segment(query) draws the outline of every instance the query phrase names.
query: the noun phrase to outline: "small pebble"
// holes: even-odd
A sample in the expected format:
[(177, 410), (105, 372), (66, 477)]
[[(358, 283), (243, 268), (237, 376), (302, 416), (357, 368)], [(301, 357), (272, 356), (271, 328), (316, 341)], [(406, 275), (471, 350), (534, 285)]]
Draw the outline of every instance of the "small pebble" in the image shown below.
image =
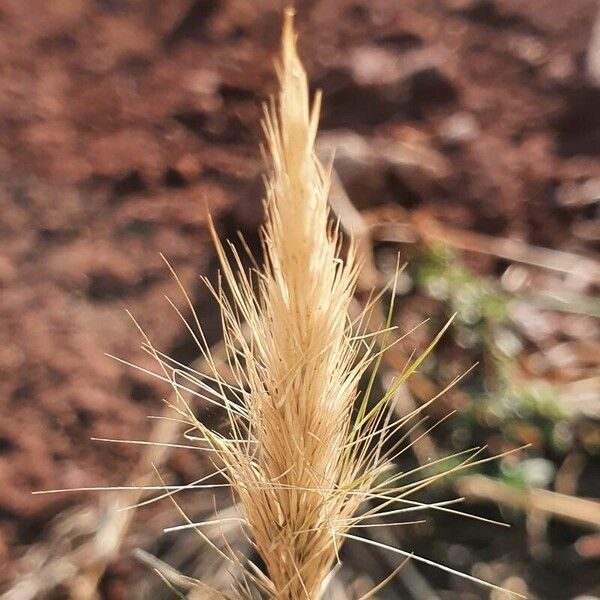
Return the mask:
[(583, 206), (595, 203), (600, 201), (600, 178), (591, 178), (580, 184), (576, 182), (567, 182), (558, 187), (556, 194), (557, 203), (564, 206)]
[(474, 116), (468, 112), (458, 112), (451, 116), (442, 123), (439, 132), (440, 137), (443, 142), (449, 145), (458, 145), (472, 141), (477, 138), (480, 132), (480, 128), (478, 123)]
[(544, 44), (534, 37), (530, 36), (523, 35), (512, 37), (509, 41), (509, 48), (518, 58), (533, 66), (539, 66), (544, 60), (547, 55), (547, 49)]

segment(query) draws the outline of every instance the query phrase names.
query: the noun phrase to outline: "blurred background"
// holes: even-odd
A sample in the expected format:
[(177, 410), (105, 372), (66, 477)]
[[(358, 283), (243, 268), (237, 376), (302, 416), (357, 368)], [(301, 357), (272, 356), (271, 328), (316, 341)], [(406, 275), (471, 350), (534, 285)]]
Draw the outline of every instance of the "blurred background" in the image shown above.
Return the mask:
[[(380, 383), (384, 387), (413, 350), (423, 349), (453, 312), (458, 315), (440, 346), (395, 400), (400, 412), (411, 411), (477, 362), (478, 366), (426, 411), (430, 420), (411, 433), (414, 444), (402, 457), (399, 469), (408, 470), (471, 447), (487, 445), (484, 457), (530, 444), (525, 450), (445, 478), (414, 497), (429, 502), (464, 496), (464, 511), (511, 524), (507, 529), (432, 510), (425, 524), (364, 530), (366, 535), (539, 600), (600, 598), (600, 340), (598, 333), (600, 154), (600, 21), (595, 0), (306, 0), (296, 5), (300, 52), (313, 85), (325, 93), (319, 150), (326, 159), (336, 149), (333, 211), (357, 238), (365, 265), (356, 302), (389, 280), (399, 251), (407, 266), (398, 282), (395, 322), (403, 333), (428, 318), (384, 363)], [(168, 500), (125, 512), (118, 509), (145, 500), (135, 491), (31, 495), (32, 490), (138, 484), (154, 463), (168, 483), (181, 484), (197, 478), (210, 467), (201, 455), (183, 450), (93, 441), (100, 438), (181, 442), (177, 425), (146, 418), (161, 413), (168, 390), (159, 382), (104, 355), (110, 353), (146, 367), (150, 365), (126, 309), (131, 310), (155, 343), (183, 364), (199, 366), (200, 354), (164, 294), (189, 317), (191, 313), (159, 253), (165, 254), (186, 288), (219, 357), (218, 312), (198, 276), (216, 274), (206, 223), (207, 204), (222, 236), (233, 238), (241, 231), (255, 251), (261, 214), (260, 105), (275, 89), (273, 57), (277, 49), (283, 3), (271, 0), (1, 0), (0, 15), (0, 588), (8, 600), (43, 598), (101, 599), (176, 598), (152, 569), (157, 569), (184, 595), (190, 584), (180, 573), (222, 583), (232, 576), (206, 544), (190, 533), (161, 533), (182, 519)], [(413, 600), (470, 600), (509, 597), (413, 562), (377, 597)], [(348, 542), (329, 597), (340, 600), (358, 598), (396, 566), (398, 557)], [(213, 498), (197, 493), (181, 500), (191, 516), (213, 512)], [(198, 405), (200, 417), (218, 423), (219, 414)], [(232, 529), (230, 543), (247, 550), (247, 541)], [(431, 432), (428, 427), (453, 411), (457, 412)], [(221, 508), (231, 503), (226, 495), (215, 500)]]

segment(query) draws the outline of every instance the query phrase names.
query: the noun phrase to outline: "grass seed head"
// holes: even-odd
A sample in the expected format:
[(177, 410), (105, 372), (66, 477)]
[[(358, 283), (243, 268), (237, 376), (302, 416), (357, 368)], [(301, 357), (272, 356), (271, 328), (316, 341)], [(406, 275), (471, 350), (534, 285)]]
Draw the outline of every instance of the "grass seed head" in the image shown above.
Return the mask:
[[(392, 460), (409, 446), (397, 432), (421, 411), (396, 417), (390, 402), (400, 385), (418, 368), (445, 330), (440, 333), (425, 352), (412, 361), (384, 395), (376, 401), (370, 399), (376, 371), (388, 339), (392, 309), (382, 334), (381, 350), (374, 354), (375, 339), (363, 334), (348, 317), (359, 268), (351, 239), (342, 261), (340, 232), (331, 222), (328, 205), (330, 173), (318, 160), (314, 148), (319, 116), (320, 94), (310, 103), (307, 76), (297, 54), (292, 11), (285, 12), (280, 58), (277, 65), (280, 92), (264, 109), (265, 157), (269, 168), (266, 179), (265, 222), (262, 229), (263, 265), (248, 273), (232, 244), (222, 244), (210, 224), (222, 272), (216, 285), (206, 282), (220, 305), (229, 376), (225, 378), (212, 357), (197, 316), (188, 327), (209, 367), (201, 374), (174, 362), (154, 348), (146, 336), (145, 347), (162, 368), (161, 378), (170, 382), (177, 398), (172, 407), (191, 428), (185, 433), (189, 441), (201, 441), (239, 500), (242, 527), (266, 567), (262, 570), (227, 546), (216, 547), (198, 524), (187, 523), (225, 559), (246, 575), (235, 591), (226, 594), (201, 585), (216, 598), (252, 598), (252, 587), (273, 600), (319, 600), (345, 539), (370, 541), (347, 533), (354, 527), (367, 525), (377, 512), (388, 515), (421, 510), (428, 507), (405, 497), (443, 476), (443, 472), (404, 484), (403, 475), (390, 468)], [(209, 428), (196, 417), (188, 401), (195, 396), (222, 408), (230, 423), (227, 434)], [(362, 397), (358, 398), (358, 382), (370, 366), (373, 373)], [(455, 472), (473, 463), (472, 455), (453, 468)], [(204, 477), (195, 487), (215, 489)], [(377, 502), (361, 513), (358, 508), (367, 501)], [(438, 502), (433, 509), (457, 512)], [(219, 517), (203, 525), (218, 523)], [(405, 556), (404, 551), (386, 547)]]
[[(231, 426), (254, 443), (249, 454), (250, 444), (218, 439), (217, 447), (227, 467), (228, 478), (239, 496), (249, 531), (265, 565), (272, 597), (280, 599), (318, 598), (343, 539), (341, 535), (362, 499), (350, 492), (366, 483), (360, 467), (360, 445), (349, 445), (352, 413), (360, 377), (369, 361), (361, 351), (361, 344), (354, 339), (347, 312), (355, 289), (357, 270), (352, 247), (344, 262), (339, 258), (340, 237), (337, 229), (329, 224), (328, 199), (329, 175), (315, 155), (314, 147), (319, 113), (319, 95), (310, 106), (307, 77), (296, 51), (291, 12), (285, 14), (281, 58), (278, 67), (280, 90), (277, 100), (265, 109), (264, 125), (267, 157), (270, 163), (265, 204), (266, 220), (263, 230), (264, 265), (255, 282), (236, 268), (238, 259), (228, 260), (222, 246), (217, 242), (228, 293), (217, 291), (222, 308), (227, 338), (232, 348), (233, 371), (240, 374), (241, 404), (247, 419)], [(242, 322), (248, 325), (248, 336), (242, 333)]]

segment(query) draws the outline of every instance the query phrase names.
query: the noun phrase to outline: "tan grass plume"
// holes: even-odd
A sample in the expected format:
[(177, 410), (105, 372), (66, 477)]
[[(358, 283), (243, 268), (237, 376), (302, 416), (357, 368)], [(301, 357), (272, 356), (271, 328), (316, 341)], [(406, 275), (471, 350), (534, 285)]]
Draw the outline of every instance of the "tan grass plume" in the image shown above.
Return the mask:
[[(277, 102), (265, 110), (266, 153), (271, 165), (266, 198), (266, 220), (263, 231), (265, 263), (254, 286), (246, 275), (230, 267), (222, 247), (217, 243), (224, 274), (233, 304), (220, 292), (226, 336), (235, 352), (230, 356), (243, 391), (239, 408), (246, 418), (241, 426), (232, 412), (232, 425), (245, 441), (233, 442), (208, 435), (225, 463), (227, 476), (241, 500), (244, 516), (258, 552), (265, 563), (270, 596), (279, 599), (319, 598), (324, 581), (334, 562), (341, 535), (362, 499), (347, 492), (356, 488), (361, 459), (357, 447), (348, 447), (352, 413), (359, 379), (368, 362), (367, 354), (360, 355), (361, 341), (353, 339), (347, 311), (354, 292), (357, 270), (352, 248), (343, 263), (339, 256), (340, 244), (339, 232), (328, 224), (328, 204), (329, 174), (317, 160), (314, 149), (319, 113), (319, 95), (310, 108), (307, 78), (296, 52), (291, 12), (286, 13), (278, 74), (281, 88)], [(242, 322), (248, 325), (249, 337), (242, 332)], [(377, 474), (369, 468), (369, 479)]]
[(253, 276), (245, 273), (232, 246), (227, 253), (215, 235), (225, 285), (213, 290), (222, 308), (223, 329), (231, 367), (238, 381), (235, 390), (220, 381), (219, 373), (213, 373), (216, 394), (230, 417), (232, 438), (216, 434), (192, 417), (191, 424), (198, 429), (224, 463), (223, 472), (239, 497), (246, 526), (267, 569), (263, 575), (252, 574), (267, 595), (277, 600), (318, 599), (351, 520), (363, 498), (380, 469), (380, 454), (365, 436), (364, 427), (353, 431), (352, 418), (359, 379), (372, 359), (364, 339), (354, 334), (348, 315), (358, 272), (352, 244), (342, 262), (338, 229), (329, 223), (328, 196), (330, 175), (316, 157), (314, 147), (318, 124), (320, 96), (310, 105), (307, 77), (297, 54), (291, 11), (286, 11), (278, 73), (280, 88), (278, 99), (266, 108), (263, 122), (266, 139), (265, 155), (270, 166), (265, 203), (266, 219), (263, 231), (264, 266)]
[[(380, 352), (373, 352), (376, 341), (361, 330), (361, 321), (351, 322), (348, 313), (359, 269), (351, 239), (342, 261), (340, 232), (330, 219), (328, 204), (330, 173), (317, 159), (314, 149), (321, 95), (317, 94), (311, 105), (306, 74), (297, 55), (291, 10), (285, 14), (280, 61), (277, 66), (280, 89), (277, 99), (266, 107), (263, 123), (266, 140), (264, 153), (270, 168), (266, 179), (265, 222), (262, 232), (264, 264), (247, 273), (232, 245), (223, 246), (212, 229), (223, 275), (216, 286), (206, 282), (219, 302), (228, 364), (235, 381), (223, 377), (212, 358), (198, 318), (188, 325), (210, 368), (203, 375), (176, 363), (155, 349), (147, 337), (145, 347), (163, 369), (159, 376), (170, 382), (177, 396), (173, 408), (189, 426), (186, 439), (207, 445), (219, 474), (223, 475), (239, 500), (241, 525), (264, 563), (263, 571), (231, 550), (214, 549), (245, 572), (245, 581), (232, 593), (211, 590), (206, 583), (200, 584), (206, 597), (223, 598), (251, 597), (253, 588), (272, 600), (318, 600), (323, 594), (342, 543), (348, 538), (378, 545), (348, 531), (385, 509), (387, 515), (421, 510), (425, 506), (406, 497), (442, 475), (435, 475), (407, 483), (390, 466), (394, 457), (405, 448), (397, 430), (416, 415), (393, 416), (388, 400), (420, 363), (437, 340), (401, 374), (382, 399), (371, 399), (376, 368), (387, 341), (383, 330)], [(194, 395), (223, 408), (228, 418), (229, 430), (226, 434), (214, 431), (197, 419), (189, 402)], [(374, 368), (365, 392), (358, 398), (358, 382), (369, 367)], [(210, 476), (187, 487), (211, 490)], [(362, 504), (371, 499), (378, 504), (357, 514)], [(201, 524), (189, 523), (207, 541)], [(410, 555), (399, 549), (387, 548), (405, 557)], [(473, 461), (472, 454), (455, 470)], [(436, 508), (453, 512), (440, 503)]]

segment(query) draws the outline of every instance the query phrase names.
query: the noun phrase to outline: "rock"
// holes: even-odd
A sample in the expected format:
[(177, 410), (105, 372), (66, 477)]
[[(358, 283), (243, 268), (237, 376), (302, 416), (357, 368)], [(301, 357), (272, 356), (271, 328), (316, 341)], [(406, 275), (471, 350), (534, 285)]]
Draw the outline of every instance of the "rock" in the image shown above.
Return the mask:
[(537, 66), (544, 62), (548, 53), (546, 46), (539, 40), (533, 36), (525, 35), (518, 35), (510, 38), (508, 44), (511, 51), (516, 57), (532, 66)]
[(451, 146), (458, 145), (469, 142), (477, 138), (480, 132), (480, 126), (473, 114), (467, 112), (458, 112), (446, 119), (439, 128), (439, 136), (444, 143)]
[(558, 187), (556, 194), (556, 199), (559, 205), (569, 207), (578, 207), (593, 204), (600, 201), (600, 178), (591, 178), (580, 184), (576, 182), (567, 182)]
[(600, 87), (600, 10), (599, 10), (593, 27), (586, 57), (586, 69), (589, 82), (596, 87)]

